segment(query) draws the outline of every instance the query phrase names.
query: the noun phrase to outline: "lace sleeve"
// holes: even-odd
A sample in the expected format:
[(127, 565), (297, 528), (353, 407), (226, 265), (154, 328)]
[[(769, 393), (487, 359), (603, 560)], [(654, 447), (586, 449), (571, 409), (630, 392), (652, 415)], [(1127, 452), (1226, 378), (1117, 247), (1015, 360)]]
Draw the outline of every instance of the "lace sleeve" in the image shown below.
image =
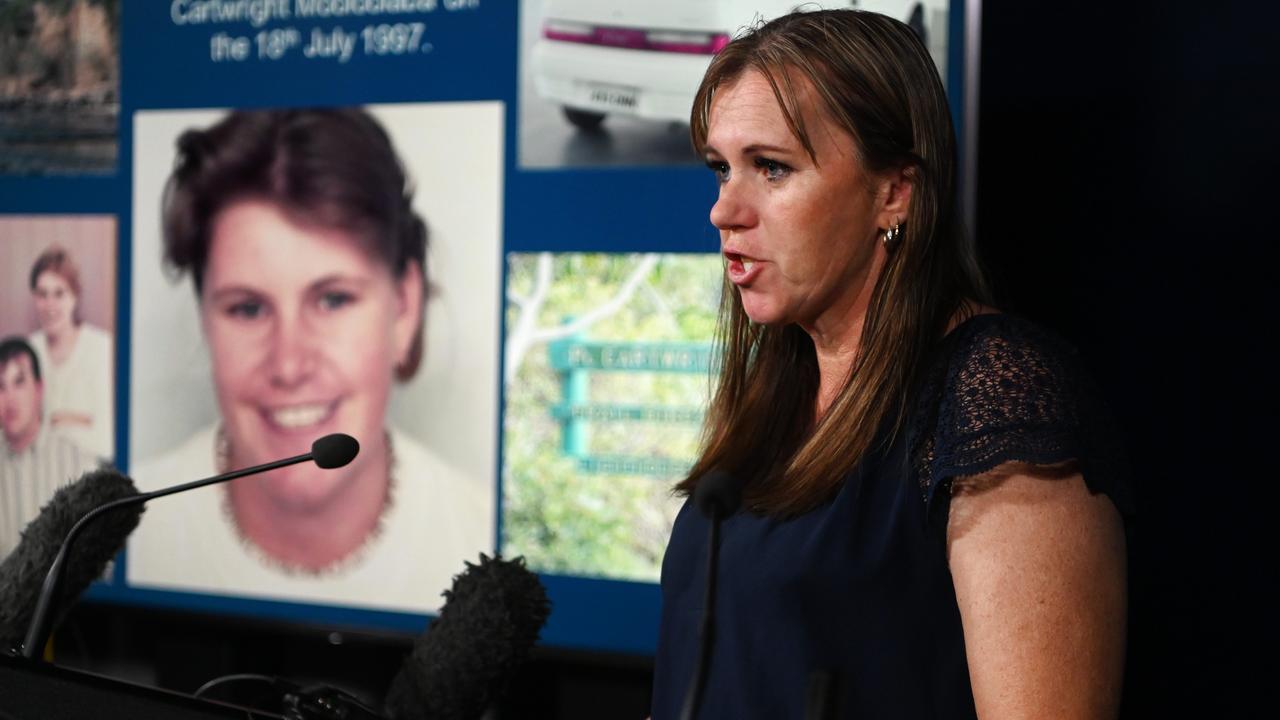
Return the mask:
[(1127, 470), (1116, 427), (1073, 349), (1054, 336), (1022, 320), (1001, 314), (973, 318), (949, 336), (943, 354), (922, 391), (913, 456), (916, 474), (924, 500), (934, 518), (954, 478), (981, 474), (1011, 460), (1041, 465), (1075, 462), (1093, 492), (1106, 492), (1124, 513), (1132, 512)]

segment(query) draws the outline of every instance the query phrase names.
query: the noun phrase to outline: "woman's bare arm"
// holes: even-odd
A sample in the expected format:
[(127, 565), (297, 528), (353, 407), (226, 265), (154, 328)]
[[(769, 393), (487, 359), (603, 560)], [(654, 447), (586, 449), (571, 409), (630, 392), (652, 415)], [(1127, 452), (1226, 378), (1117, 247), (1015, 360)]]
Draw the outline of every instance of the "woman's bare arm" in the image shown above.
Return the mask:
[(1124, 663), (1126, 620), (1125, 542), (1120, 515), (1107, 496), (1091, 494), (1075, 467), (1048, 467), (1009, 463), (985, 475), (955, 480), (947, 534), (948, 557), (961, 615), (972, 687), (979, 717), (985, 720), (1016, 718), (1113, 718), (1118, 714)]

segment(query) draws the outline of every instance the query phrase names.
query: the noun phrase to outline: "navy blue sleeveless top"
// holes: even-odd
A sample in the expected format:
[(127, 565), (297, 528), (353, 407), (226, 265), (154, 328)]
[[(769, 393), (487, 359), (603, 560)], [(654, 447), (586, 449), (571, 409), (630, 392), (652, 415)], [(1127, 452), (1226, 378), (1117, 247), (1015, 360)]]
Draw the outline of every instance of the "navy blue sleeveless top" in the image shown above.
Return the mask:
[[(943, 340), (915, 398), (904, 431), (866, 456), (846, 478), (834, 499), (789, 521), (741, 511), (722, 522), (714, 649), (698, 719), (804, 718), (811, 677), (821, 674), (834, 683), (836, 718), (972, 718), (976, 716), (969, 680), (959, 611), (946, 559), (945, 536), (952, 478), (983, 473), (1011, 460), (1045, 465), (1075, 460), (1091, 491), (1107, 493), (1124, 513), (1130, 510), (1126, 470), (1108, 417), (1071, 347), (1020, 318), (997, 314), (976, 316), (958, 326)], [(676, 520), (662, 567), (662, 609), (652, 706), (652, 720), (678, 719), (696, 659), (706, 575), (708, 521), (687, 501)]]

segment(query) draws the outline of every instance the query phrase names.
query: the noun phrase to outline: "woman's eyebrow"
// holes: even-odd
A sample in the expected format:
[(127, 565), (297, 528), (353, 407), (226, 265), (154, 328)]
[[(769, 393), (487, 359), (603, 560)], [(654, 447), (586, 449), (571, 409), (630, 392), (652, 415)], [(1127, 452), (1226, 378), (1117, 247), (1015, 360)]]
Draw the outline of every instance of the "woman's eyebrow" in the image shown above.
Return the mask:
[(308, 284), (308, 288), (317, 288), (332, 284), (353, 284), (362, 287), (366, 286), (371, 282), (371, 278), (361, 275), (333, 273), (317, 279)]
[(214, 289), (209, 292), (209, 300), (216, 301), (231, 296), (231, 297), (245, 295), (261, 295), (262, 291), (252, 286), (237, 284), (231, 284)]
[[(795, 152), (795, 148), (789, 148), (767, 143), (753, 143), (744, 147), (740, 150), (740, 154), (744, 156), (751, 156), (765, 154), (789, 154)], [(703, 155), (713, 155), (723, 157), (723, 154), (712, 146), (708, 144), (703, 146), (702, 151)]]
[(747, 155), (772, 154), (781, 154), (793, 152), (793, 149), (765, 143), (757, 143), (746, 146), (742, 150), (742, 154)]

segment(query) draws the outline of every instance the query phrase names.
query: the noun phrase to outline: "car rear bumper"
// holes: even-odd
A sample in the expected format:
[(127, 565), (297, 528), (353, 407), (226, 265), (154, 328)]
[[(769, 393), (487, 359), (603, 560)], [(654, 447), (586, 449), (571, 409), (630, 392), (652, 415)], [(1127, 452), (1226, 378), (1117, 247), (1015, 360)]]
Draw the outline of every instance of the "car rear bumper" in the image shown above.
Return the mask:
[(648, 119), (688, 122), (694, 94), (713, 56), (616, 48), (540, 39), (534, 47), (531, 58), (535, 88), (540, 97), (568, 107), (610, 114), (624, 114)]

